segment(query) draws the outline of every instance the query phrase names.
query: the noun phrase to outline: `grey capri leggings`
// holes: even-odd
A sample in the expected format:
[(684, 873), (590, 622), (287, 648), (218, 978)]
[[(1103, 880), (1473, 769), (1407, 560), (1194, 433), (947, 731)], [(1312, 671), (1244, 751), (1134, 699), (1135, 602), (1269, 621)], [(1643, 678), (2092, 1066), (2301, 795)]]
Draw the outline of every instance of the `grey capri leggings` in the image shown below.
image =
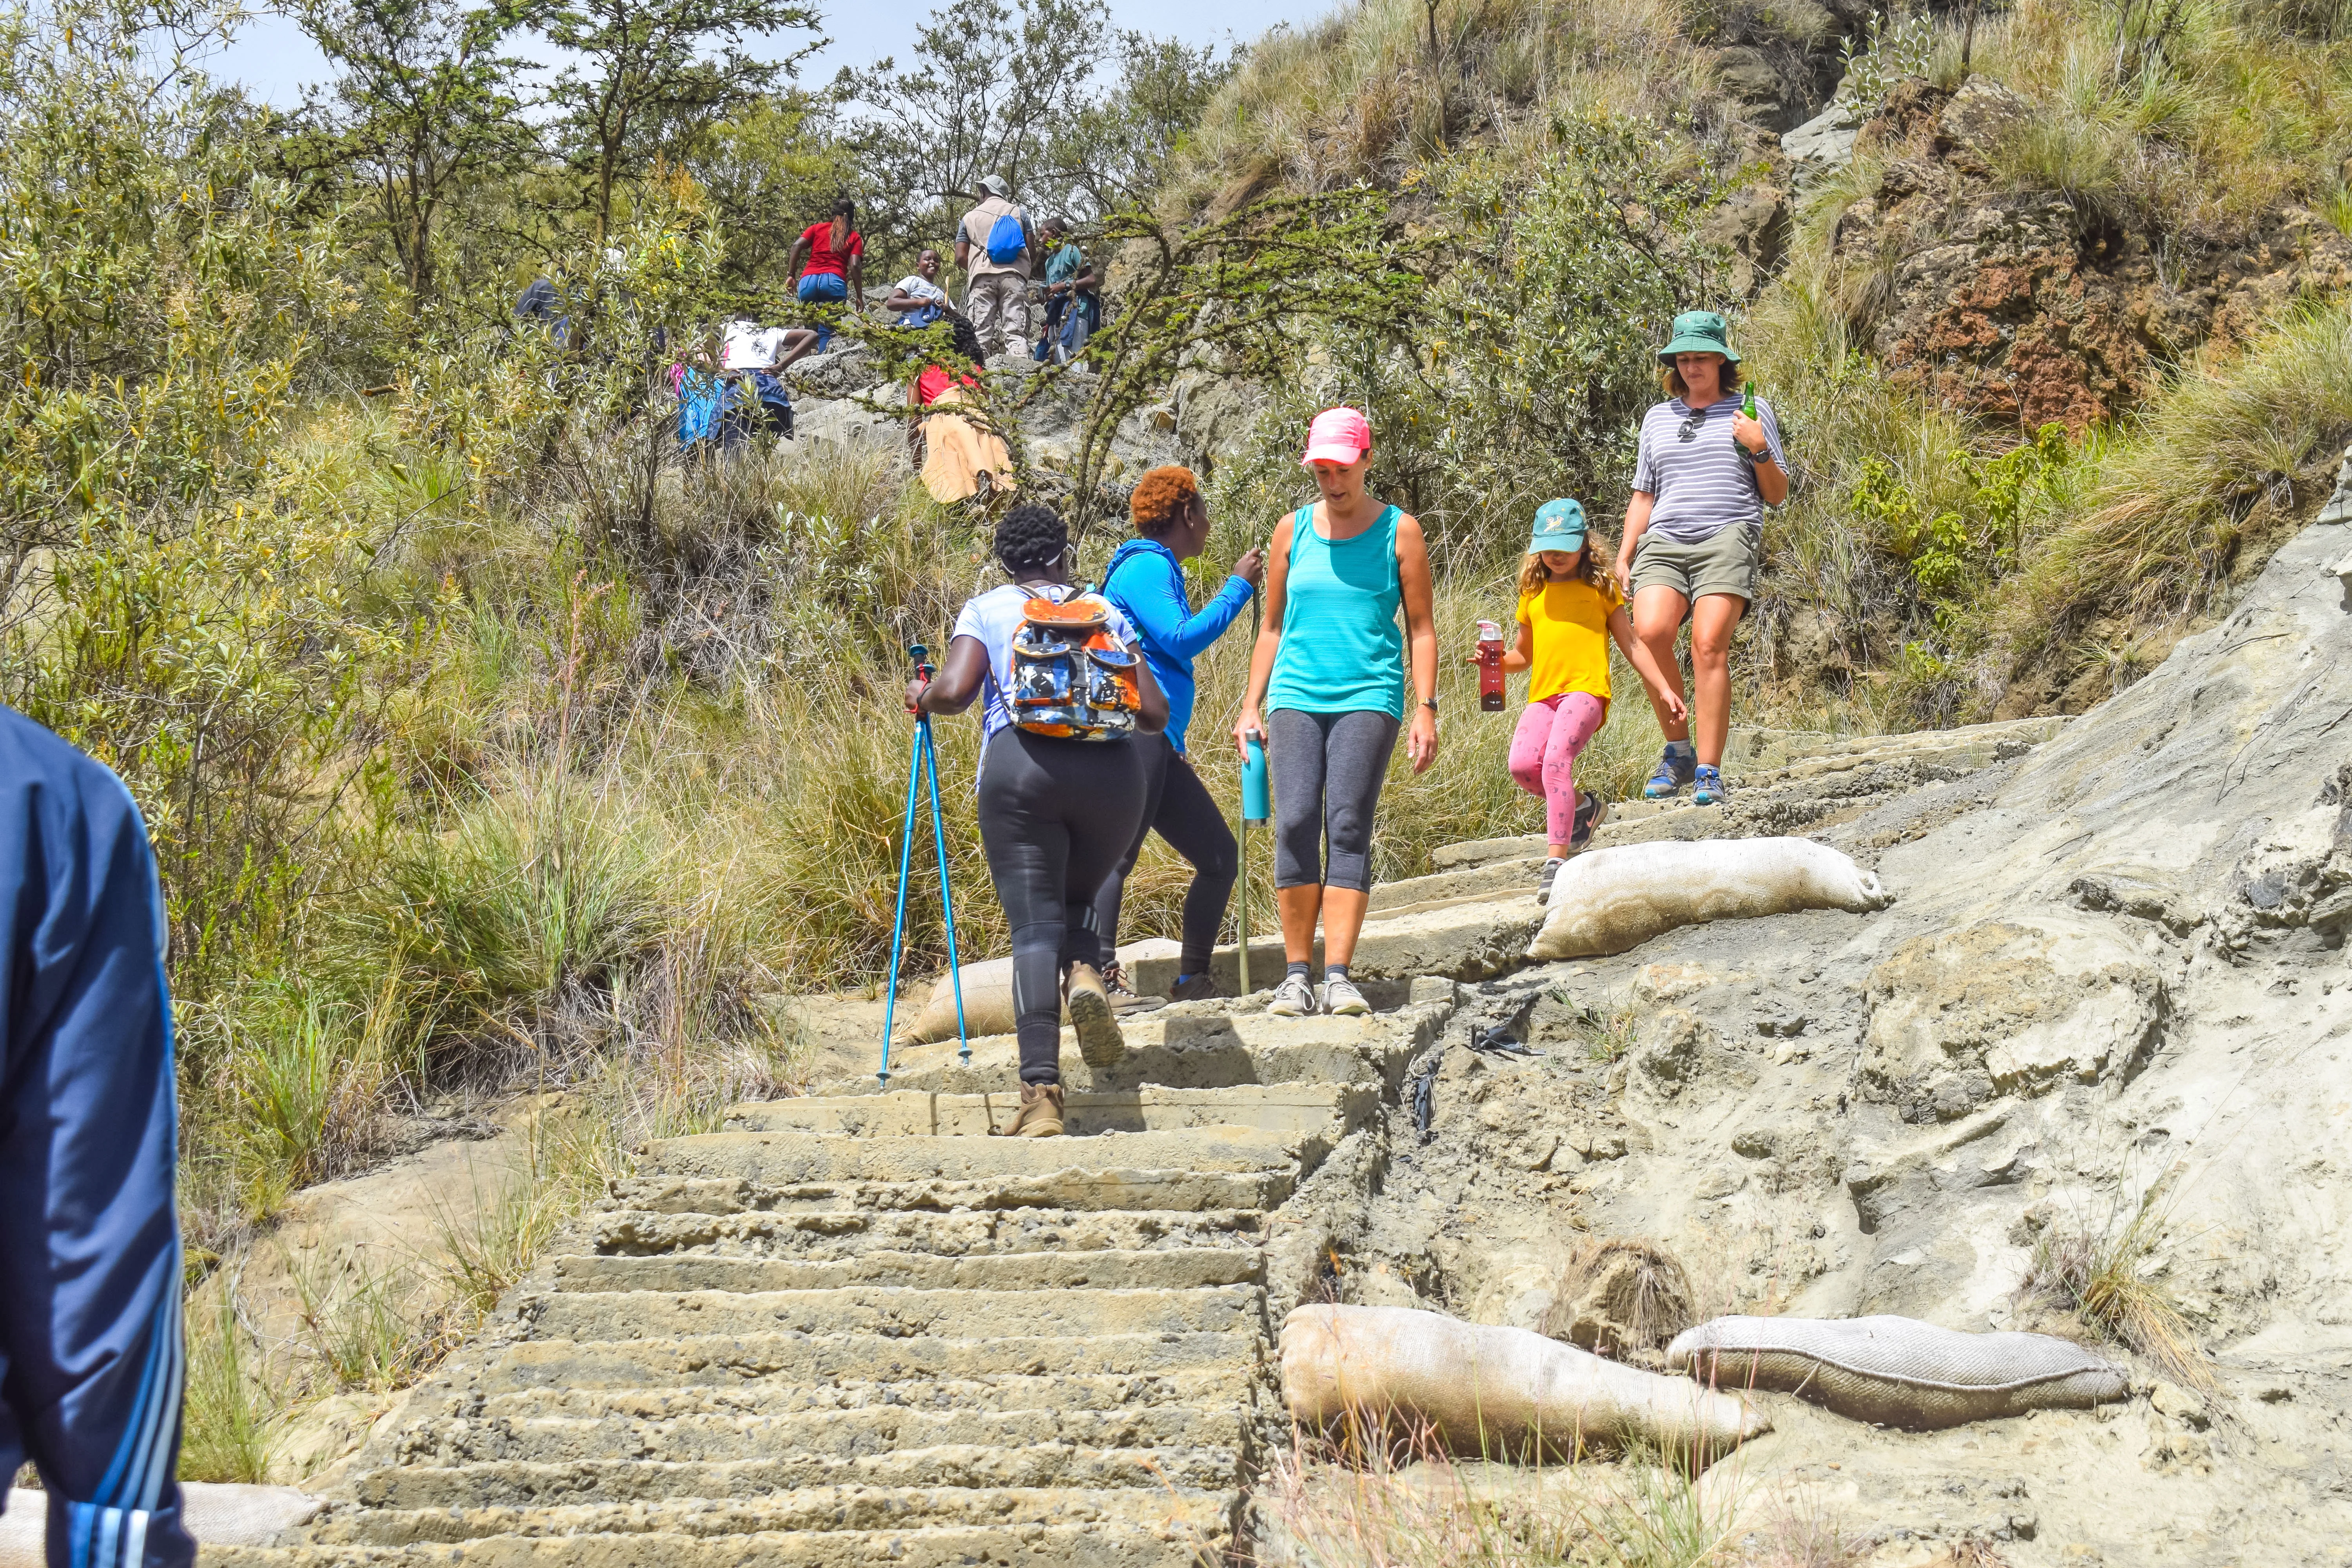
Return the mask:
[[(1377, 710), (1318, 714), (1280, 708), (1268, 716), (1268, 753), (1276, 817), (1276, 880), (1277, 888), (1314, 885), (1369, 891), (1370, 884), (1370, 857), (1376, 805), (1400, 727), (1398, 719)], [(1326, 837), (1328, 847), (1327, 870), (1323, 852)]]

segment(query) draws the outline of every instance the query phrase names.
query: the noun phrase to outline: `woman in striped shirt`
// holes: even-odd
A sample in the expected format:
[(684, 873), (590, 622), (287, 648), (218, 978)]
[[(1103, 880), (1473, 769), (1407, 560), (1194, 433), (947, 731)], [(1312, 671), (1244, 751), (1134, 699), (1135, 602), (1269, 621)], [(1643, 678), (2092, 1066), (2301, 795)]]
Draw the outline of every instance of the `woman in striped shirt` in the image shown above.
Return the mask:
[(1681, 698), (1674, 643), (1684, 620), (1691, 624), (1692, 715), (1676, 716), (1655, 689), (1649, 693), (1667, 744), (1643, 795), (1654, 799), (1669, 797), (1691, 783), (1696, 805), (1716, 804), (1726, 797), (1719, 770), (1728, 731), (1728, 643), (1752, 595), (1759, 554), (1762, 508), (1783, 503), (1790, 485), (1775, 415), (1760, 399), (1753, 418), (1744, 412), (1729, 370), (1741, 362), (1728, 345), (1726, 319), (1713, 311), (1691, 311), (1675, 317), (1673, 338), (1658, 353), (1667, 400), (1651, 407), (1641, 427), (1636, 468), (1615, 571), (1622, 588), (1631, 598), (1633, 629)]

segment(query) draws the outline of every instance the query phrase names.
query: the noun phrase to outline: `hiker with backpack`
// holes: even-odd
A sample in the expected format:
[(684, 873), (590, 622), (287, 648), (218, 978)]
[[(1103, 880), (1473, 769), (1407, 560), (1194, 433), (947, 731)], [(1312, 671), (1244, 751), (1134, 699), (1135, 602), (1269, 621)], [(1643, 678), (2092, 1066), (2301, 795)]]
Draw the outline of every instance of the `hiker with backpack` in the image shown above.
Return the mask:
[[(1425, 541), (1416, 519), (1367, 493), (1372, 433), (1363, 413), (1346, 406), (1326, 409), (1313, 420), (1302, 462), (1314, 475), (1320, 499), (1282, 521), (1269, 546), (1264, 626), (1254, 650), (1248, 689), (1234, 734), (1246, 762), (1252, 736), (1264, 735), (1275, 796), (1276, 897), (1288, 968), (1266, 1011), (1283, 1017), (1312, 1013), (1360, 1016), (1370, 1007), (1348, 973), (1370, 897), (1372, 821), (1391, 754), (1402, 729), (1414, 772), (1425, 772), (1436, 756), (1437, 648), (1433, 613), (1433, 584)], [(1308, 979), (1318, 916), (1324, 933), (1325, 981), (1319, 1000)], [(1404, 696), (1408, 645), (1414, 700), (1408, 727)]]
[(1580, 501), (1561, 497), (1538, 507), (1517, 584), (1517, 639), (1499, 662), (1504, 672), (1530, 671), (1527, 702), (1511, 741), (1507, 765), (1515, 783), (1546, 801), (1548, 852), (1539, 879), (1538, 900), (1548, 903), (1555, 879), (1570, 857), (1583, 850), (1608, 813), (1604, 797), (1575, 786), (1574, 763), (1606, 720), (1611, 700), (1609, 647), (1612, 638), (1662, 710), (1684, 718), (1685, 706), (1650, 647), (1637, 637), (1618, 585), (1600, 565)]
[[(1689, 311), (1675, 317), (1671, 341), (1656, 354), (1668, 399), (1650, 408), (1641, 426), (1635, 471), (1615, 569), (1619, 586), (1631, 599), (1633, 627), (1668, 680), (1650, 694), (1666, 743), (1657, 768), (1643, 788), (1645, 799), (1669, 798), (1688, 784), (1698, 805), (1727, 798), (1719, 769), (1728, 732), (1728, 644), (1752, 596), (1759, 560), (1762, 509), (1786, 501), (1790, 482), (1776, 416), (1767, 401), (1746, 408), (1729, 374), (1742, 360), (1728, 343), (1726, 318), (1713, 311)], [(1685, 619), (1691, 625), (1692, 716), (1670, 710), (1662, 698), (1683, 696), (1674, 642)]]
[(1013, 344), (1027, 352), (1030, 326), (1029, 278), (1036, 244), (1026, 212), (1010, 200), (1006, 181), (991, 174), (980, 179), (984, 197), (961, 219), (955, 245), (956, 263), (967, 277), (966, 310), (991, 357), (1006, 352)]
[[(1115, 954), (1124, 887), (1150, 833), (1155, 831), (1194, 868), (1183, 906), (1181, 956), (1171, 998), (1181, 1002), (1214, 995), (1209, 963), (1240, 866), (1234, 837), (1186, 753), (1186, 739), (1194, 700), (1193, 659), (1221, 638), (1249, 603), (1263, 574), (1263, 552), (1244, 550), (1218, 592), (1196, 612), (1190, 603), (1181, 563), (1202, 554), (1213, 529), (1204, 496), (1192, 469), (1171, 465), (1146, 472), (1130, 495), (1129, 509), (1136, 537), (1121, 543), (1104, 572), (1102, 592), (1139, 632), (1143, 657), (1167, 699), (1169, 719), (1161, 734), (1134, 740), (1143, 763), (1144, 812), (1137, 834), (1097, 900), (1097, 927), (1107, 952)], [(1136, 999), (1115, 959), (1104, 975), (1115, 1005), (1133, 1005)]]
[(994, 554), (1013, 581), (968, 600), (958, 616), (943, 665), (935, 679), (909, 683), (906, 702), (915, 714), (954, 714), (984, 699), (978, 817), (991, 876), (1010, 927), (1021, 1088), (1018, 1110), (1007, 1132), (1024, 1137), (1055, 1136), (1064, 1130), (1059, 1061), (1060, 1018), (1066, 1005), (1084, 1060), (1097, 1069), (1118, 1064), (1125, 1047), (1100, 972), (1105, 957), (1094, 906), (1100, 889), (1135, 837), (1144, 811), (1142, 763), (1131, 736), (1158, 737), (1168, 719), (1168, 700), (1137, 649), (1136, 629), (1112, 604), (1070, 581), (1075, 554), (1063, 521), (1049, 507), (1032, 502), (1009, 509), (994, 531)]

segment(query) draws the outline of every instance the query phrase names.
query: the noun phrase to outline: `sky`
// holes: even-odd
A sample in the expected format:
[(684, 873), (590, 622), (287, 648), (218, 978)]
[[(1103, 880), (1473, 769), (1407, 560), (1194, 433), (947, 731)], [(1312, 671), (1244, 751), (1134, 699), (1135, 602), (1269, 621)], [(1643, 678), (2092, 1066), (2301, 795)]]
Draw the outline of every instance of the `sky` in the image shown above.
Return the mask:
[[(1110, 0), (1115, 26), (1162, 36), (1173, 35), (1195, 45), (1249, 39), (1279, 22), (1297, 26), (1334, 9), (1334, 0)], [(242, 82), (256, 97), (284, 110), (300, 104), (303, 86), (322, 80), (328, 74), (320, 56), (291, 19), (262, 12), (207, 66), (215, 77)], [(818, 0), (831, 42), (802, 67), (801, 81), (813, 86), (829, 81), (842, 66), (862, 67), (894, 54), (903, 65), (918, 27), (931, 7), (924, 1), (876, 4), (856, 0), (837, 7)]]

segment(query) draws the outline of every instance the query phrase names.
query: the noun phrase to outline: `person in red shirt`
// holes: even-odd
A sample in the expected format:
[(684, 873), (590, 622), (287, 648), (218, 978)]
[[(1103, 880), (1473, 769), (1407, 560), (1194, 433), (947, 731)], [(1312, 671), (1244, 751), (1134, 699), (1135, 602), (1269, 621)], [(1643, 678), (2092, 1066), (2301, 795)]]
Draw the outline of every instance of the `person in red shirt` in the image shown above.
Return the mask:
[[(803, 253), (807, 258), (806, 268), (800, 272), (796, 296), (802, 303), (840, 303), (854, 300), (856, 310), (863, 313), (863, 237), (855, 228), (855, 202), (845, 195), (835, 201), (832, 218), (810, 225), (796, 239), (788, 260), (788, 268), (800, 268)], [(821, 352), (830, 344), (831, 324), (821, 322), (815, 328), (814, 348)]]

